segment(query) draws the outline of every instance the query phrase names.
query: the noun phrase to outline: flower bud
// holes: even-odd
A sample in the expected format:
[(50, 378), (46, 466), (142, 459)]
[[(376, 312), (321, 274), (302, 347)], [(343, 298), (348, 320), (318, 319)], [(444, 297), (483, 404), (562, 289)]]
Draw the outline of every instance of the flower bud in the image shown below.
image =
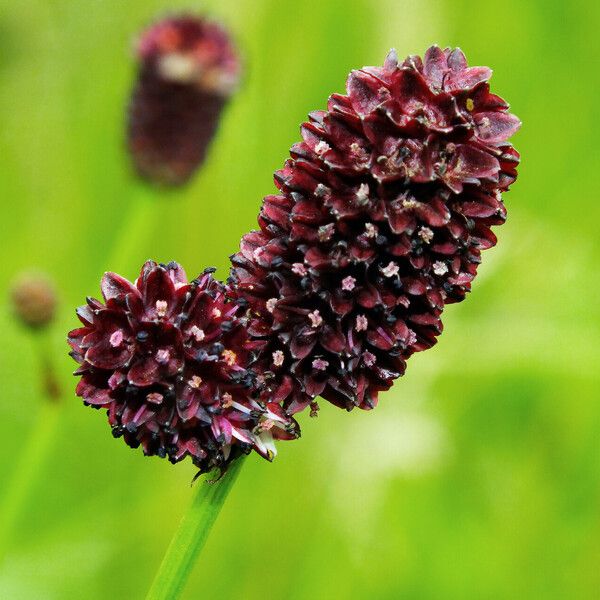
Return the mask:
[(202, 18), (185, 15), (163, 20), (153, 25), (142, 34), (137, 45), (137, 56), (139, 63), (138, 77), (129, 107), (128, 146), (135, 166), (140, 176), (154, 183), (170, 186), (182, 185), (190, 178), (202, 163), (220, 122), (222, 112), (229, 98), (237, 88), (240, 72), (239, 58), (227, 32), (218, 24)]
[(52, 283), (45, 275), (31, 273), (22, 275), (12, 284), (11, 295), (14, 313), (19, 320), (27, 326), (33, 329), (39, 329), (48, 325), (54, 317), (57, 304), (56, 292)]

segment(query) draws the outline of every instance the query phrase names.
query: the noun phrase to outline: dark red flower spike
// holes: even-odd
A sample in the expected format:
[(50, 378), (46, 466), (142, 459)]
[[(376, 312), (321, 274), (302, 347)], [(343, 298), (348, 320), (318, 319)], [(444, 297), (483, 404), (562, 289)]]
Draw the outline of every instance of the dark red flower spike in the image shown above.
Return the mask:
[(202, 473), (218, 468), (224, 471), (232, 460), (253, 449), (269, 460), (275, 455), (274, 439), (293, 439), (299, 434), (295, 423), (273, 402), (263, 403), (254, 398), (255, 376), (248, 366), (258, 342), (249, 341), (244, 320), (238, 316), (239, 307), (227, 299), (224, 286), (213, 278), (210, 269), (192, 282), (188, 282), (184, 270), (176, 263), (160, 265), (148, 260), (137, 281), (132, 283), (113, 273), (107, 273), (102, 280), (102, 292), (105, 304), (91, 298), (77, 312), (83, 326), (70, 332), (69, 337), (73, 358), (81, 365), (75, 374), (81, 376), (76, 392), (88, 406), (106, 408), (114, 437), (122, 437), (130, 447), (142, 446), (145, 454), (166, 457), (173, 463), (189, 456)]
[(406, 361), (413, 353), (431, 347), (442, 330), (441, 314), (445, 304), (461, 301), (470, 289), (483, 251), (497, 243), (490, 227), (504, 223), (506, 213), (501, 195), (515, 180), (519, 156), (507, 140), (521, 125), (503, 100), (489, 91), (490, 68), (468, 66), (461, 50), (433, 47), (421, 58), (413, 55), (400, 63), (392, 50), (382, 67), (367, 67), (349, 74), (346, 95), (332, 94), (326, 111), (314, 111), (301, 129), (303, 141), (291, 147), (291, 157), (274, 177), (281, 194), (265, 197), (259, 218), (260, 229), (243, 236), (240, 252), (232, 258), (231, 284), (238, 297), (249, 306), (251, 338), (262, 343), (256, 368), (261, 373), (262, 396), (283, 404), (291, 415), (312, 403), (311, 413), (316, 414), (315, 397), (319, 395), (342, 408), (374, 408), (379, 393), (405, 372)]

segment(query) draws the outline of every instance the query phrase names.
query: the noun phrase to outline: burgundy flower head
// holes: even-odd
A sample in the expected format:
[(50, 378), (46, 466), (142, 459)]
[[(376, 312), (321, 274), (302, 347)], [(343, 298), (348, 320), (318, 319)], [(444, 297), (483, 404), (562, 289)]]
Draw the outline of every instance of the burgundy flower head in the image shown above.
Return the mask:
[(259, 219), (260, 230), (243, 236), (240, 252), (232, 258), (231, 282), (251, 310), (250, 334), (263, 344), (259, 357), (264, 396), (283, 403), (291, 414), (302, 409), (318, 395), (345, 409), (374, 407), (379, 393), (405, 372), (406, 361), (413, 353), (431, 347), (442, 330), (440, 317), (445, 304), (461, 301), (469, 290), (483, 251), (497, 243), (490, 227), (504, 222), (506, 214), (501, 195), (515, 179), (519, 155), (506, 140), (519, 128), (520, 120), (507, 112), (508, 104), (489, 91), (490, 68), (469, 67), (461, 50), (433, 47), (421, 58), (413, 55), (400, 63), (392, 50), (382, 67), (370, 67), (351, 72), (347, 84), (347, 95), (332, 94), (326, 111), (315, 111), (301, 129), (303, 141), (291, 147), (291, 157), (274, 177), (281, 194), (265, 197)]
[(176, 263), (160, 265), (148, 260), (135, 284), (113, 273), (107, 273), (102, 280), (102, 292), (105, 304), (91, 298), (76, 312), (84, 327), (70, 331), (69, 338), (73, 358), (81, 365), (75, 374), (81, 376), (76, 392), (88, 406), (108, 409), (108, 419), (115, 437), (122, 437), (132, 448), (141, 445), (146, 455), (168, 456), (170, 462), (177, 462), (189, 455), (202, 473), (218, 468), (223, 471), (232, 460), (253, 449), (270, 460), (275, 454), (274, 439), (292, 439), (297, 436), (296, 424), (275, 403), (262, 403), (253, 398), (254, 374), (247, 366), (256, 342), (249, 342), (244, 321), (237, 316), (238, 306), (227, 300), (224, 286), (213, 278), (210, 270), (188, 283), (184, 270)]
[(142, 34), (137, 47), (137, 55), (140, 62), (138, 79), (131, 102), (129, 114), (129, 148), (136, 167), (141, 176), (155, 183), (167, 185), (181, 185), (188, 180), (203, 161), (209, 145), (215, 134), (223, 108), (237, 86), (240, 75), (240, 60), (227, 32), (219, 25), (201, 18), (185, 15), (160, 21)]

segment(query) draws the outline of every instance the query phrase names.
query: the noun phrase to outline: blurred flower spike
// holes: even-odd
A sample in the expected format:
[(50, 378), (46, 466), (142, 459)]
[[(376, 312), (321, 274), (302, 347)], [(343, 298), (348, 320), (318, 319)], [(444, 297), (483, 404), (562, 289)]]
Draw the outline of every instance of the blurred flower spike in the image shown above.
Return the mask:
[(49, 325), (55, 316), (57, 304), (57, 297), (54, 285), (48, 277), (40, 273), (28, 273), (20, 276), (13, 284), (11, 290), (11, 296), (14, 314), (23, 324), (32, 329), (39, 330)]
[(222, 112), (229, 98), (237, 88), (241, 70), (239, 57), (229, 35), (221, 25), (189, 14), (159, 21), (141, 34), (137, 47), (139, 73), (129, 108), (128, 145), (133, 161), (140, 176), (156, 184), (178, 186), (188, 181), (202, 163), (219, 124)]
[(282, 403), (290, 415), (302, 410), (320, 396), (345, 410), (374, 408), (380, 391), (386, 390), (404, 373), (408, 357), (432, 346), (442, 330), (441, 315), (445, 305), (463, 300), (476, 274), (482, 251), (497, 244), (490, 227), (503, 224), (507, 215), (501, 194), (515, 181), (519, 155), (508, 141), (521, 125), (504, 100), (489, 91), (490, 68), (468, 66), (463, 51), (432, 46), (423, 57), (411, 56), (401, 62), (392, 50), (382, 67), (366, 67), (349, 74), (346, 95), (332, 94), (326, 110), (314, 111), (301, 129), (302, 141), (291, 148), (291, 157), (274, 177), (280, 194), (265, 197), (259, 217), (260, 230), (244, 235), (239, 253), (234, 256), (230, 284), (251, 307), (250, 335), (264, 344), (257, 362), (264, 375), (263, 397)]
[(148, 260), (134, 284), (113, 273), (104, 275), (101, 286), (104, 303), (90, 298), (76, 313), (84, 326), (69, 333), (73, 358), (81, 365), (75, 374), (81, 376), (77, 389), (85, 404), (97, 409), (106, 408), (114, 437), (122, 437), (128, 445), (135, 448), (141, 445), (145, 454), (167, 457), (173, 464), (189, 456), (202, 473), (216, 468), (224, 472), (234, 459), (253, 450), (270, 460), (276, 455), (274, 439), (294, 439), (298, 434), (296, 423), (276, 404), (261, 402), (253, 398), (255, 375), (248, 366), (257, 342), (249, 341), (244, 320), (238, 316), (239, 306), (227, 300), (225, 287), (213, 278), (211, 268), (190, 283), (178, 263), (159, 264)]

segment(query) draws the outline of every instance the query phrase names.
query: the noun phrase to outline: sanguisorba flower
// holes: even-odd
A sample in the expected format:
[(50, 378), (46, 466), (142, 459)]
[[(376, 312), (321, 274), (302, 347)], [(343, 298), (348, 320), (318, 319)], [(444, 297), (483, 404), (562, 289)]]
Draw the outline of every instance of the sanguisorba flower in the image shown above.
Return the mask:
[(104, 275), (101, 287), (105, 303), (90, 298), (76, 313), (84, 326), (69, 333), (73, 357), (79, 364), (77, 394), (92, 408), (106, 408), (114, 437), (121, 437), (132, 447), (142, 446), (145, 454), (166, 457), (176, 463), (188, 455), (202, 473), (217, 468), (224, 470), (233, 459), (253, 449), (270, 460), (275, 454), (274, 439), (293, 439), (297, 434), (294, 421), (286, 416), (278, 404), (260, 402), (252, 398), (254, 375), (247, 367), (255, 343), (248, 340), (244, 321), (237, 316), (238, 306), (227, 300), (224, 286), (213, 278), (210, 269), (190, 283), (178, 263), (160, 264), (148, 260), (134, 284), (113, 273)]
[(265, 396), (283, 402), (290, 414), (301, 410), (318, 395), (345, 409), (375, 407), (379, 393), (405, 372), (406, 358), (433, 345), (442, 329), (440, 317), (444, 304), (461, 301), (469, 290), (483, 251), (497, 243), (490, 227), (504, 222), (506, 214), (501, 195), (515, 179), (519, 155), (507, 141), (520, 125), (519, 119), (507, 112), (508, 104), (489, 90), (490, 68), (468, 67), (462, 50), (431, 47), (423, 59), (413, 55), (400, 63), (392, 50), (382, 67), (367, 67), (349, 74), (346, 95), (331, 95), (327, 111), (315, 111), (301, 129), (303, 141), (293, 146), (285, 167), (274, 175), (280, 194), (265, 197), (259, 219), (260, 230), (244, 235), (239, 253), (234, 256), (231, 280), (239, 296), (249, 303), (253, 319), (249, 327), (253, 338), (264, 342), (260, 358)]
[(174, 186), (183, 184), (191, 177), (202, 162), (218, 126), (223, 108), (237, 87), (240, 74), (240, 60), (229, 35), (221, 25), (199, 17), (184, 15), (159, 21), (142, 34), (137, 45), (137, 55), (139, 62), (139, 73), (129, 109), (128, 144), (136, 168), (141, 176), (155, 183)]

